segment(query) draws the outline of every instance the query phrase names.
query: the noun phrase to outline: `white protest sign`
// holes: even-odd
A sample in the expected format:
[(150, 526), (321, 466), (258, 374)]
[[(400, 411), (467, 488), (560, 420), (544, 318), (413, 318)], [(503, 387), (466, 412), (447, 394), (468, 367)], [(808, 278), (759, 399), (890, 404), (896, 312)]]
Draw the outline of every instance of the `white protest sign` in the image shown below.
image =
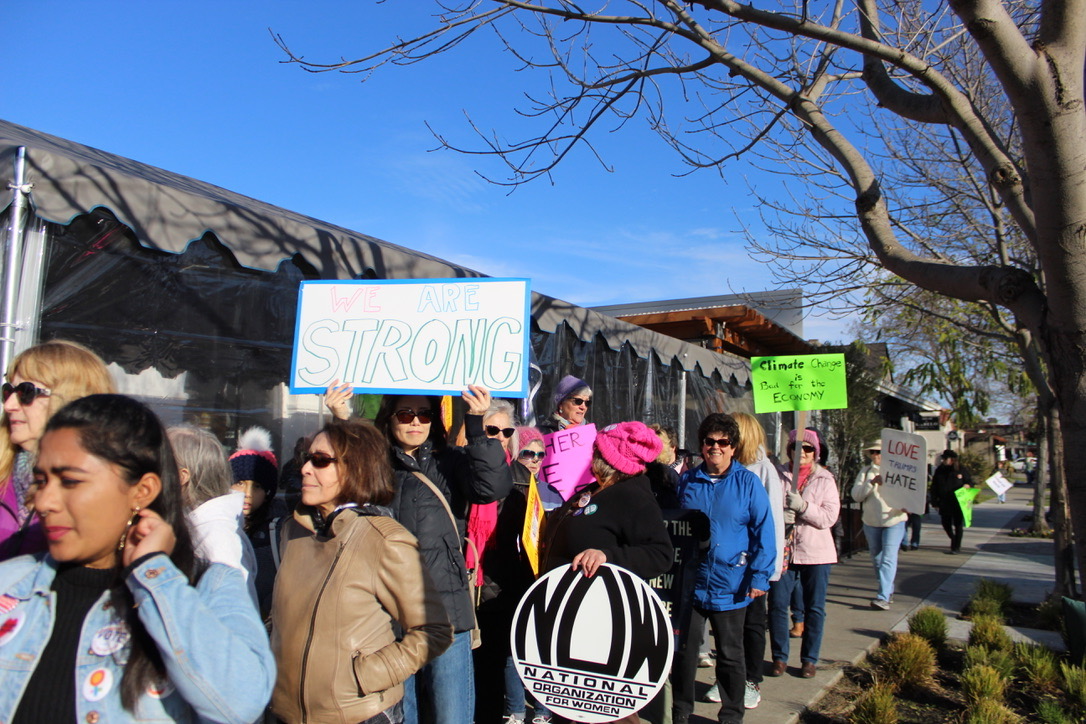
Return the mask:
[(290, 384), (291, 393), (321, 393), (337, 378), (367, 393), (456, 394), (469, 385), (481, 385), (500, 397), (523, 397), (527, 394), (530, 296), (528, 279), (449, 279), (338, 281), (329, 280), (301, 282)]
[(563, 501), (568, 500), (576, 490), (589, 484), (594, 480), (591, 470), (593, 446), (597, 431), (594, 424), (584, 424), (544, 435), (543, 440), (546, 452), (545, 461), (540, 469), (539, 480), (554, 489), (561, 497)]
[(590, 579), (567, 565), (554, 570), (538, 579), (520, 600), (511, 629), (510, 640), (514, 663), (527, 691), (554, 713), (573, 721), (597, 723), (616, 721), (642, 709), (663, 686), (671, 670), (674, 647), (672, 625), (659, 598), (643, 580), (623, 568), (604, 563)]
[(925, 509), (927, 488), (926, 441), (921, 435), (913, 434), (894, 429), (884, 428), (881, 436), (882, 456), (880, 472), (883, 481), (881, 492), (883, 498), (890, 507), (907, 510), (911, 513), (923, 513)]
[(997, 472), (985, 480), (986, 484), (998, 495), (1004, 495), (1009, 489), (1013, 487), (1013, 483), (1006, 478), (1002, 473), (997, 471)]

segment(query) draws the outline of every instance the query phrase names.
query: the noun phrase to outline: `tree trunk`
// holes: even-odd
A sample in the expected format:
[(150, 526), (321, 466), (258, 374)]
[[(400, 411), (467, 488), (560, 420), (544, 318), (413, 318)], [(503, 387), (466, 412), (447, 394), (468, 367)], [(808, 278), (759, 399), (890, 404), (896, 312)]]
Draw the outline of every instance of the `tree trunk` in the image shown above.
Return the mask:
[[(1076, 529), (1075, 522), (1070, 513), (1066, 471), (1071, 456), (1064, 456), (1068, 425), (1062, 425), (1059, 410), (1053, 407), (1048, 421), (1046, 433), (1049, 441), (1051, 463), (1048, 471), (1051, 475), (1051, 508), (1053, 516), (1053, 524), (1055, 556), (1055, 585), (1054, 594), (1072, 597), (1078, 596), (1075, 571), (1083, 572), (1082, 562), (1076, 557), (1074, 542), (1081, 531)], [(1059, 435), (1056, 431), (1062, 431), (1063, 435)]]
[[(1050, 532), (1051, 528), (1046, 519), (1045, 492), (1047, 488), (1047, 484), (1051, 477), (1048, 473), (1051, 455), (1051, 448), (1048, 437), (1052, 426), (1053, 401), (1042, 401), (1042, 396), (1038, 394), (1037, 403), (1037, 423), (1039, 427), (1037, 461), (1034, 471), (1033, 490), (1033, 518), (1030, 528), (1031, 532), (1042, 534)], [(1060, 563), (1059, 556), (1056, 556), (1055, 562), (1058, 570)], [(1057, 581), (1061, 578), (1057, 570)]]

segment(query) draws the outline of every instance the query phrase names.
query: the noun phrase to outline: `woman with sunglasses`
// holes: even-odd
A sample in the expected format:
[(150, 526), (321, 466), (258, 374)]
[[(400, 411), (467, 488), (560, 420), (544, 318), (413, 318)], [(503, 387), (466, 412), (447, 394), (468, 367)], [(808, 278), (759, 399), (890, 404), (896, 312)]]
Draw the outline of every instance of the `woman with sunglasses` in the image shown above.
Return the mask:
[(68, 402), (90, 394), (114, 392), (114, 386), (104, 362), (91, 351), (73, 342), (54, 340), (31, 347), (17, 355), (9, 367), (2, 390), (5, 423), (0, 428), (0, 561), (21, 554), (43, 551), (46, 547), (45, 538), (27, 502), (32, 476), (33, 461), (37, 453), (38, 443), (51, 416)]
[(446, 652), (425, 666), (406, 685), (404, 711), (406, 724), (422, 721), (437, 724), (471, 724), (475, 713), (474, 686), (471, 648), (475, 619), (463, 549), (470, 505), (490, 503), (505, 498), (512, 487), (512, 479), (499, 425), (497, 437), (488, 437), (483, 420), (491, 406), (491, 396), (485, 388), (470, 385), (461, 395), (468, 408), (464, 417), (467, 445), (462, 447), (447, 444), (445, 430), (440, 417), (440, 398), (415, 395), (386, 395), (374, 421), (389, 441), (393, 468), (397, 471), (398, 490), (392, 505), (394, 517), (418, 538), (421, 554), (438, 590), (454, 630), (454, 640)]
[(559, 381), (554, 394), (555, 412), (546, 420), (540, 423), (540, 429), (545, 433), (550, 433), (584, 424), (587, 413), (591, 404), (592, 391), (587, 382), (572, 375), (567, 375)]
[(708, 621), (714, 637), (716, 653), (715, 673), (720, 705), (718, 722), (741, 722), (744, 717), (747, 688), (745, 635), (748, 608), (760, 604), (768, 589), (776, 558), (775, 534), (769, 496), (762, 481), (736, 458), (736, 450), (742, 443), (740, 425), (731, 415), (713, 412), (701, 422), (697, 433), (701, 443), (702, 464), (684, 473), (679, 484), (679, 496), (682, 507), (703, 512), (709, 520), (708, 547), (698, 566), (688, 638), (675, 666), (673, 721), (684, 724), (693, 712), (695, 677), (704, 622)]
[(48, 553), (22, 557), (0, 564), (0, 720), (15, 724), (46, 722), (175, 722), (210, 721), (249, 724), (262, 714), (271, 693), (275, 667), (264, 629), (238, 570), (220, 563), (206, 565), (196, 557), (185, 520), (178, 470), (163, 426), (150, 409), (131, 398), (112, 394), (87, 396), (65, 406), (51, 418), (42, 437), (34, 474), (34, 505), (48, 536)]
[(409, 675), (448, 647), (452, 631), (433, 585), (422, 564), (417, 539), (394, 520), (388, 507), (397, 493), (382, 434), (368, 422), (350, 421), (330, 423), (315, 436), (304, 458), (301, 501), (284, 532), (285, 549), (275, 586), (272, 611), (272, 645), (279, 667), (271, 710), (284, 722), (362, 722), (368, 724), (397, 724), (402, 721), (403, 684)]
[[(769, 676), (781, 676), (787, 669), (790, 646), (789, 606), (794, 586), (802, 585), (805, 614), (800, 656), (801, 662), (800, 676), (811, 679), (816, 673), (825, 618), (825, 602), (831, 566), (838, 561), (832, 530), (840, 511), (840, 495), (833, 475), (818, 463), (821, 446), (819, 437), (812, 429), (804, 429), (801, 443), (798, 478), (793, 486), (792, 464), (782, 471), (785, 490), (784, 522), (786, 527), (784, 570), (779, 580), (771, 586), (769, 598), (769, 624), (772, 661)], [(788, 456), (794, 462), (797, 435), (794, 430), (789, 435)]]

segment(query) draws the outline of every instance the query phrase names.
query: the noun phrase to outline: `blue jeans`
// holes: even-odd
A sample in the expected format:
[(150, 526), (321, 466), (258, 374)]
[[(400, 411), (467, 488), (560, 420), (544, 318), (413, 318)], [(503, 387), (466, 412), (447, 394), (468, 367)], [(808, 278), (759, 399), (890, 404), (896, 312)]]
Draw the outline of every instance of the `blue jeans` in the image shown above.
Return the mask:
[(878, 590), (876, 598), (888, 602), (892, 600), (899, 550), (905, 535), (905, 520), (894, 525), (886, 527), (877, 527), (864, 524), (863, 528), (868, 544), (872, 562), (878, 581)]
[(798, 583), (802, 586), (805, 611), (805, 625), (801, 648), (801, 662), (817, 664), (819, 657), (825, 617), (825, 603), (829, 577), (832, 564), (820, 564), (806, 565), (794, 564), (783, 573), (779, 581), (771, 583), (769, 595), (769, 626), (773, 661), (788, 661), (790, 647), (789, 631), (790, 627), (789, 605), (793, 590)]
[(472, 724), (475, 714), (475, 692), (471, 643), (471, 630), (454, 634), (453, 642), (448, 649), (421, 669), (404, 683), (405, 689), (403, 704), (404, 724)]
[(523, 683), (516, 669), (513, 657), (509, 656), (506, 660), (504, 671), (504, 714), (524, 714), (526, 710), (526, 698)]

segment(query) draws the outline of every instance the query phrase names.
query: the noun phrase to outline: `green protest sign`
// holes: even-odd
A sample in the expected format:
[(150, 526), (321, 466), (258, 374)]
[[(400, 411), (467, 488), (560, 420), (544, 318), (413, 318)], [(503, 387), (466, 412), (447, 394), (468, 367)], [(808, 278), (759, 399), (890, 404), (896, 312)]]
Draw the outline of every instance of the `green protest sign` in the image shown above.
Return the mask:
[(964, 523), (964, 527), (968, 528), (972, 526), (973, 506), (974, 502), (980, 491), (980, 488), (963, 487), (953, 491), (958, 501), (963, 513)]
[(752, 357), (752, 379), (755, 411), (759, 413), (786, 411), (838, 409), (848, 408), (844, 354), (832, 354), (761, 357)]

